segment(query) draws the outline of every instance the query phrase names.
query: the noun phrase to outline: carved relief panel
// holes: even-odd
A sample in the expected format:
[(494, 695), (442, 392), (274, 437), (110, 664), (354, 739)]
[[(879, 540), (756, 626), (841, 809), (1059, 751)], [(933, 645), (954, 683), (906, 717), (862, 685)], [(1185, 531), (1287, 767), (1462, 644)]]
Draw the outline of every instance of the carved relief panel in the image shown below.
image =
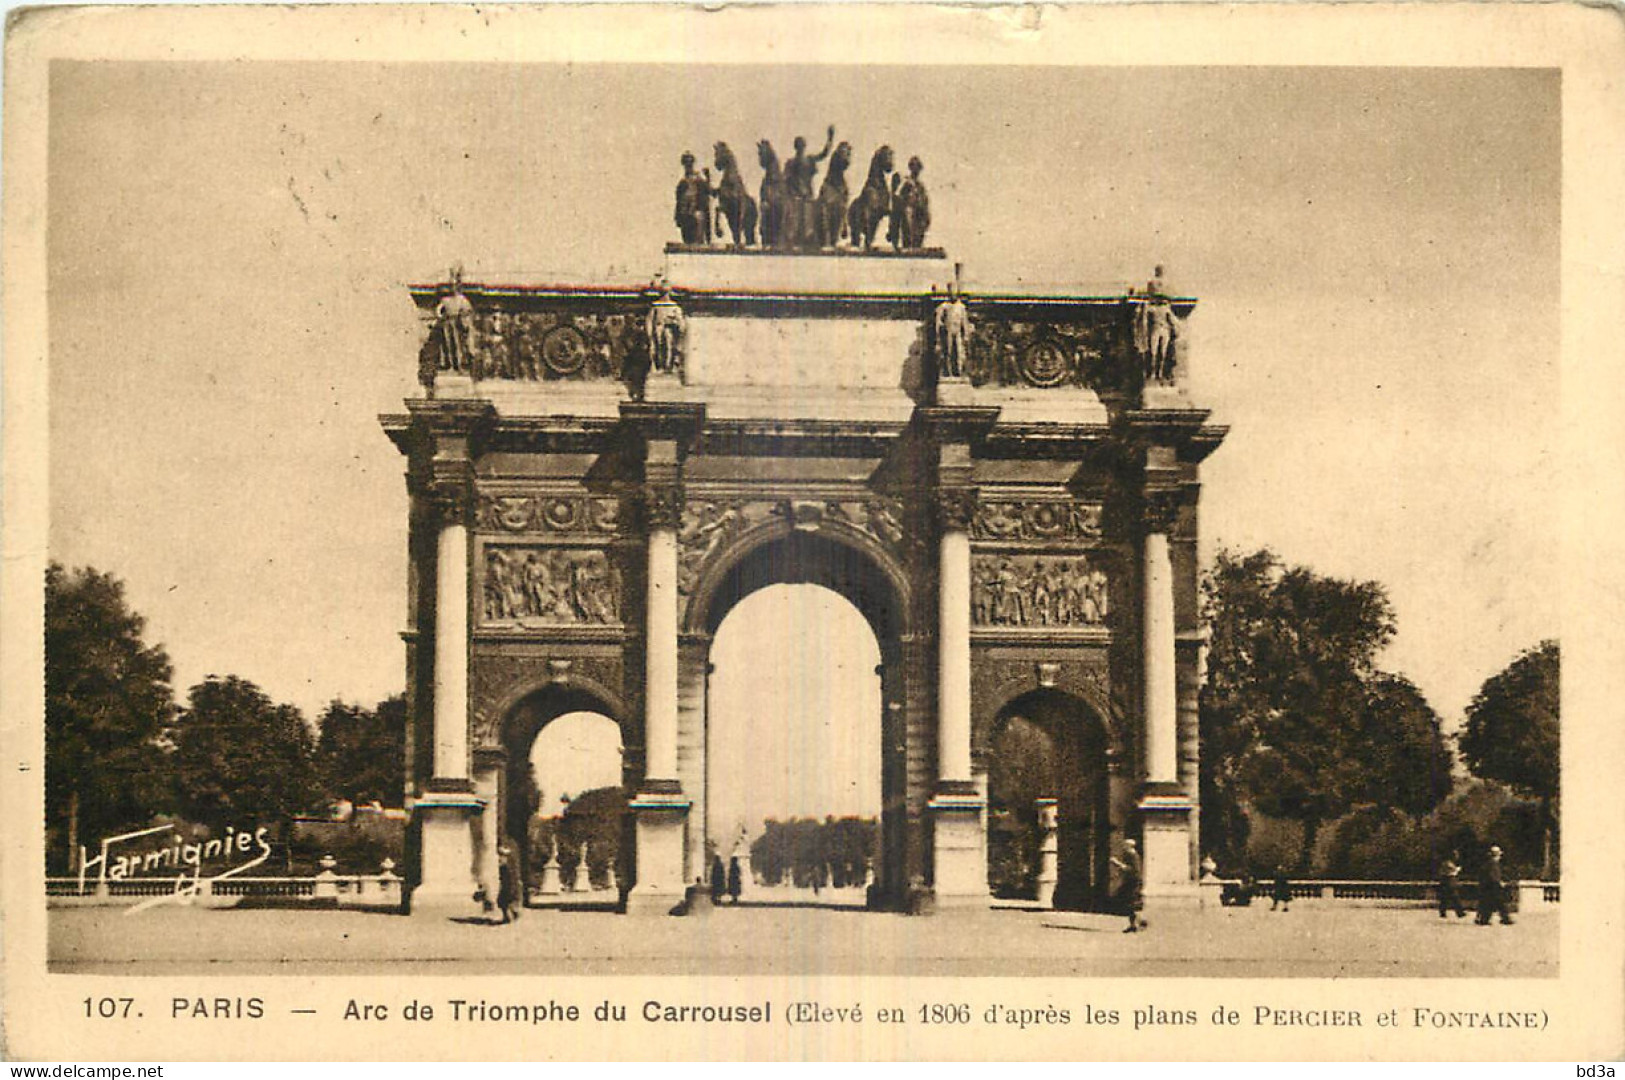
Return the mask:
[(827, 523), (838, 523), (864, 533), (884, 547), (895, 549), (905, 540), (899, 501), (889, 498), (873, 497), (859, 500), (695, 498), (685, 501), (679, 533), (679, 589), (685, 596), (692, 592), (708, 559), (735, 538), (775, 520), (787, 523), (793, 528), (815, 531)]
[(1021, 501), (987, 498), (985, 492), (971, 523), (971, 535), (974, 540), (1036, 542), (1064, 541), (1070, 544), (1089, 544), (1101, 540), (1103, 507), (1098, 503), (1070, 500)]
[(574, 314), (551, 312), (508, 311), (498, 308), (481, 308), (474, 313), (475, 378), (537, 381), (621, 379), (629, 357), (640, 358), (647, 356), (647, 342), (641, 319), (630, 313)]
[(476, 525), (480, 530), (514, 532), (547, 532), (565, 534), (614, 535), (619, 529), (620, 501), (614, 498), (568, 494), (514, 494), (481, 492), (476, 511)]
[(538, 626), (621, 625), (623, 584), (620, 570), (603, 550), (575, 547), (495, 544), (485, 546), (482, 570), (482, 620), (485, 625)]
[(1028, 555), (976, 553), (971, 560), (973, 625), (988, 627), (1077, 628), (1104, 627), (1110, 614), (1108, 574), (1084, 555)]
[(973, 384), (1041, 388), (1086, 387), (1099, 391), (1131, 389), (1137, 366), (1125, 356), (1122, 328), (1112, 319), (1086, 323), (1041, 323), (980, 319), (970, 341), (968, 376)]

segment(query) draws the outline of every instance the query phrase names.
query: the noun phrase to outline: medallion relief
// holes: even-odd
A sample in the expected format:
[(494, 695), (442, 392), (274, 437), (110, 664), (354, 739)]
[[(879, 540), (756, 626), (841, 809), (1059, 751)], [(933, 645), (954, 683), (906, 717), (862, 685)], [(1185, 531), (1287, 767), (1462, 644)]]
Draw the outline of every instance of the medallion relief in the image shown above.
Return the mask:
[(613, 535), (619, 528), (620, 501), (615, 498), (561, 494), (544, 494), (538, 495), (481, 493), (475, 518), (477, 527), (489, 531)]
[(1059, 540), (1093, 542), (1101, 539), (1103, 507), (1098, 503), (1066, 500), (1020, 501), (989, 499), (980, 503), (971, 523), (972, 539), (989, 541), (1024, 540)]
[(554, 312), (512, 312), (497, 308), (479, 308), (472, 313), (475, 378), (535, 381), (613, 379), (622, 377), (629, 356), (647, 355), (647, 341), (640, 319), (630, 314), (573, 314)]

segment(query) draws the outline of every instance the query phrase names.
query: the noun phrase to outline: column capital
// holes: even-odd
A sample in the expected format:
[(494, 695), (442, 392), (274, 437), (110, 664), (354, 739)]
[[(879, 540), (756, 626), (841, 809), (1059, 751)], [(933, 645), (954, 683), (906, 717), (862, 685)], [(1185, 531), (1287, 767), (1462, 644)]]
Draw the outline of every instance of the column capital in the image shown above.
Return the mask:
[(652, 529), (660, 528), (675, 529), (680, 527), (684, 503), (684, 497), (681, 483), (674, 480), (662, 482), (646, 482), (639, 490), (638, 499), (645, 526)]
[(442, 462), (436, 461), (421, 492), (430, 515), (439, 526), (459, 525), (468, 526), (472, 521), (475, 503), (472, 466), (466, 461)]
[(938, 487), (934, 494), (934, 507), (940, 527), (945, 531), (968, 532), (978, 506), (978, 490), (972, 486)]
[(1144, 517), (1147, 533), (1172, 534), (1176, 528), (1183, 501), (1182, 493), (1178, 488), (1166, 487), (1146, 489)]

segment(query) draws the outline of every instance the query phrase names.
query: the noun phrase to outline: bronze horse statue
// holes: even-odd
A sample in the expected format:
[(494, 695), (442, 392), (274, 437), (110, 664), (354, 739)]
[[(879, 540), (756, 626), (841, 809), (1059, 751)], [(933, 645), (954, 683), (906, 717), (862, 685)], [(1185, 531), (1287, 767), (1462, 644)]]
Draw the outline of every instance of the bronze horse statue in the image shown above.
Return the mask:
[[(736, 158), (726, 142), (717, 142), (714, 147), (714, 165), (721, 175), (721, 181), (713, 191), (718, 201), (719, 218), (727, 220), (733, 248), (755, 244), (758, 219), (757, 201), (751, 197), (745, 187)], [(716, 237), (722, 238), (721, 220), (717, 220)]]
[(764, 248), (781, 246), (785, 240), (783, 233), (785, 218), (787, 193), (781, 167), (777, 156), (768, 140), (764, 139), (758, 142), (758, 160), (764, 172), (759, 199), (761, 243)]
[(892, 198), (886, 175), (894, 170), (893, 148), (883, 144), (873, 155), (864, 187), (849, 209), (847, 215), (852, 247), (866, 250), (871, 249), (880, 224), (892, 211)]
[(852, 151), (849, 143), (844, 141), (838, 145), (830, 159), (816, 202), (814, 218), (817, 243), (820, 248), (833, 248), (847, 232), (846, 216), (849, 197), (845, 174), (850, 164)]

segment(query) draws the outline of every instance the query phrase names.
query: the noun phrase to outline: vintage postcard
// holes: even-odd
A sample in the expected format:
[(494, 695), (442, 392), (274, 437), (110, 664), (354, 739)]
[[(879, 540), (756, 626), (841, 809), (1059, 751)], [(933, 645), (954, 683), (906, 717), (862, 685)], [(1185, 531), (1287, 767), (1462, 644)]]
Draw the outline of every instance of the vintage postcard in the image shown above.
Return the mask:
[(6, 41), (3, 668), (4, 1053), (15, 1059), (1611, 1059), (1625, 1051), (1619, 705), (1621, 31), (1617, 13), (1578, 5), (1108, 5), (37, 8), (12, 15)]

